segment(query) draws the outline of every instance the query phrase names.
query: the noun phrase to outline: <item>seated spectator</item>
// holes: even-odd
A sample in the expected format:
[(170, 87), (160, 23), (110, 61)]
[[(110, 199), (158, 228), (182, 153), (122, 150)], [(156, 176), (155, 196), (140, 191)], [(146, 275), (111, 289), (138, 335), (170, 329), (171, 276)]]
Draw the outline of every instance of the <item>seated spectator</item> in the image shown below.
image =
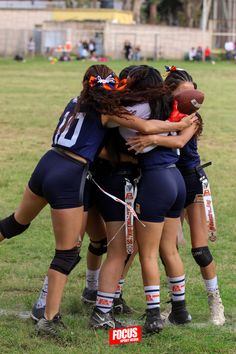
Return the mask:
[(201, 46), (198, 46), (196, 51), (195, 60), (198, 61), (202, 61), (203, 59), (203, 51)]
[(139, 46), (136, 46), (134, 49), (133, 56), (133, 60), (139, 61), (140, 59), (141, 61), (141, 50)]
[(67, 61), (71, 61), (71, 57), (70, 57), (69, 53), (65, 52), (62, 52), (62, 54), (59, 58), (59, 61), (66, 62)]
[(211, 51), (209, 47), (207, 46), (205, 49), (204, 53), (205, 61), (211, 61)]
[(235, 62), (236, 60), (236, 40), (234, 43), (234, 48), (233, 55)]
[(234, 43), (232, 41), (228, 41), (224, 43), (226, 44), (224, 45), (226, 53), (226, 60), (228, 60), (228, 61), (232, 59), (233, 55), (234, 47)]
[(196, 56), (196, 50), (193, 46), (189, 51), (188, 56), (189, 56), (189, 60), (192, 61), (194, 61)]
[(90, 55), (91, 58), (94, 57), (94, 54), (96, 50), (95, 43), (93, 40), (90, 40), (88, 46), (88, 48)]

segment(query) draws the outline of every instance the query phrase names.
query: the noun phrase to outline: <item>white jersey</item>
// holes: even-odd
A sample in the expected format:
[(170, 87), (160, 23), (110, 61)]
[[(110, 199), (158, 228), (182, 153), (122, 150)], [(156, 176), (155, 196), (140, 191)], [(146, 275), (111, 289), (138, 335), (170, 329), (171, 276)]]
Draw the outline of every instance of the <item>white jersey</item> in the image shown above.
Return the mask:
[[(136, 104), (132, 106), (125, 107), (128, 111), (133, 113), (136, 116), (142, 119), (146, 120), (150, 118), (151, 111), (149, 103), (145, 102), (137, 104)], [(121, 135), (126, 141), (130, 138), (135, 136), (137, 133), (137, 131), (132, 129), (127, 128), (120, 126), (119, 129), (119, 131)], [(143, 149), (142, 153), (145, 153), (150, 151), (156, 147), (156, 145), (151, 145)]]

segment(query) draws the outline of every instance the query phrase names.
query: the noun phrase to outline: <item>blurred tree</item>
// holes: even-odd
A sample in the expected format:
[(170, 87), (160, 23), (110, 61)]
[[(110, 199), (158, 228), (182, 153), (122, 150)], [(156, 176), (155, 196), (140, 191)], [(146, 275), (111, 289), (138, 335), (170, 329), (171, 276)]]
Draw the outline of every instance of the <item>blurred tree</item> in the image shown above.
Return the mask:
[(142, 5), (144, 1), (145, 0), (122, 0), (122, 9), (128, 11), (132, 11), (134, 16), (134, 21), (135, 19), (136, 23), (140, 23), (141, 21), (141, 11)]
[(74, 3), (73, 0), (65, 0), (66, 9), (67, 8), (73, 8), (74, 7)]
[(179, 25), (179, 12), (180, 14), (183, 10), (183, 5), (181, 1), (182, 0), (161, 0), (158, 6), (158, 12), (160, 17), (160, 21), (163, 22), (168, 25)]
[(157, 24), (157, 5), (159, 4), (160, 0), (150, 0), (146, 3), (148, 3), (148, 12), (149, 14), (148, 19), (148, 23), (151, 24)]
[(196, 0), (181, 0), (183, 6), (182, 7), (183, 13), (182, 22), (181, 20), (183, 26), (190, 27), (200, 27), (201, 22), (202, 8), (202, 1)]

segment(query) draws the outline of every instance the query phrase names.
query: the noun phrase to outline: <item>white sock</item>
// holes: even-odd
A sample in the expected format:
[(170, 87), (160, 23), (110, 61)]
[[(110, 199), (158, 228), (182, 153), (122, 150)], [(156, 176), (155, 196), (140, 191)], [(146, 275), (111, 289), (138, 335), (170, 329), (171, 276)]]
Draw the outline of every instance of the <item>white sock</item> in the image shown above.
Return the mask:
[(44, 280), (43, 286), (41, 290), (40, 295), (36, 304), (36, 308), (41, 308), (46, 306), (46, 299), (48, 291), (48, 276), (46, 276)]
[(97, 293), (96, 306), (98, 309), (104, 313), (106, 313), (110, 311), (112, 309), (114, 296), (116, 294), (112, 293), (108, 293), (99, 291)]
[(182, 276), (174, 277), (169, 277), (170, 291), (171, 289), (172, 296), (171, 296), (173, 301), (183, 301), (185, 298), (185, 275), (180, 275)]
[(98, 280), (99, 276), (100, 268), (96, 270), (91, 270), (87, 269), (86, 272), (86, 288), (88, 288), (90, 290), (97, 290), (98, 286)]
[(120, 298), (120, 297), (123, 287), (125, 280), (126, 279), (120, 279), (118, 283), (117, 288), (115, 294), (114, 298), (115, 297), (116, 298)]
[(217, 290), (218, 288), (218, 283), (217, 276), (214, 277), (214, 278), (207, 280), (208, 279), (203, 279), (207, 290), (208, 291), (212, 292)]
[(160, 286), (158, 285), (155, 285), (151, 286), (144, 286), (144, 288), (146, 299), (147, 309), (151, 309), (153, 308), (160, 307)]

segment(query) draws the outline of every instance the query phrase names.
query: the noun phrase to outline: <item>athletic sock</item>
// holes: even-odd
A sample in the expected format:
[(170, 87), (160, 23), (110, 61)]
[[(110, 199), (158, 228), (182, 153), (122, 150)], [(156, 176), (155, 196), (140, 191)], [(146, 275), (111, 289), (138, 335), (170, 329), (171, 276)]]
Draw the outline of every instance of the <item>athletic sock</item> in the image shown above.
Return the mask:
[(155, 285), (151, 286), (144, 286), (144, 288), (146, 299), (147, 309), (151, 309), (153, 308), (160, 307), (160, 286), (158, 285)]
[(96, 306), (98, 309), (104, 313), (106, 313), (110, 311), (112, 309), (114, 296), (116, 294), (112, 293), (108, 293), (99, 291), (97, 293)]
[(209, 292), (213, 292), (217, 290), (218, 288), (218, 283), (217, 276), (214, 277), (214, 278), (207, 280), (208, 279), (203, 279), (207, 290)]
[(98, 286), (98, 280), (99, 276), (100, 268), (96, 270), (91, 270), (87, 269), (86, 272), (86, 288), (88, 288), (90, 290), (97, 290)]
[(44, 280), (43, 286), (41, 290), (40, 295), (36, 304), (36, 308), (41, 308), (46, 306), (46, 299), (48, 291), (48, 276), (46, 276)]
[(171, 294), (172, 301), (183, 301), (185, 298), (185, 275), (180, 275), (182, 276), (174, 277), (169, 277), (169, 282), (170, 286)]
[(123, 287), (125, 280), (126, 279), (120, 279), (118, 283), (117, 288), (115, 294), (114, 298), (115, 297), (116, 298), (120, 298), (120, 297)]

